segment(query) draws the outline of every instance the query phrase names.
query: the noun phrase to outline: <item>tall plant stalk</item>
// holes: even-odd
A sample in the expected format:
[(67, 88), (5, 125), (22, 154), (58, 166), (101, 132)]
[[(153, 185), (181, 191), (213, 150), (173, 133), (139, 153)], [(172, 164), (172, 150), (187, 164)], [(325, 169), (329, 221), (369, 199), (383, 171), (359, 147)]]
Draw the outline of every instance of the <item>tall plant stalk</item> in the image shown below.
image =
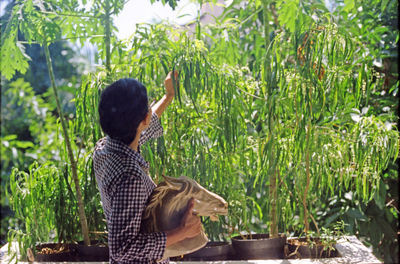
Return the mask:
[(197, 13), (196, 24), (196, 37), (199, 41), (201, 38), (201, 20), (200, 22), (201, 15), (201, 11), (203, 3), (203, 1), (201, 0), (199, 2), (199, 8)]
[(311, 125), (310, 120), (307, 127), (306, 144), (306, 154), (305, 158), (306, 174), (306, 184), (303, 195), (302, 201), (304, 213), (304, 220), (305, 232), (307, 236), (310, 229), (308, 220), (309, 214), (307, 204), (307, 197), (310, 184), (310, 143)]
[(48, 70), (52, 88), (56, 100), (57, 108), (59, 115), (63, 133), (67, 148), (68, 156), (70, 160), (71, 164), (71, 169), (76, 191), (76, 196), (78, 204), (79, 217), (80, 221), (85, 245), (90, 245), (89, 233), (86, 215), (84, 209), (83, 199), (81, 193), (77, 170), (77, 163), (74, 157), (73, 151), (71, 145), (66, 124), (60, 102), (55, 82), (55, 78), (52, 66), (51, 58), (49, 50), (47, 41), (45, 40), (43, 44), (46, 60)]
[[(277, 205), (277, 188), (276, 183), (277, 177), (277, 169), (279, 169), (276, 163), (275, 151), (274, 150), (275, 145), (274, 132), (275, 105), (271, 104), (272, 96), (272, 83), (266, 84), (269, 86), (267, 90), (268, 95), (269, 107), (269, 116), (268, 120), (269, 132), (269, 139), (272, 143), (270, 149), (271, 153), (272, 154), (268, 155), (269, 159), (269, 163), (272, 168), (272, 173), (270, 173), (269, 184), (270, 212), (269, 212), (271, 224), (269, 233), (271, 238), (278, 238), (278, 228)], [(268, 75), (270, 77), (269, 70), (270, 61), (269, 59), (268, 48), (270, 44), (269, 35), (268, 5), (268, 0), (262, 0), (263, 12), (264, 36), (265, 49), (264, 72), (265, 80), (269, 81)]]
[[(265, 50), (267, 51), (268, 48), (270, 44), (269, 35), (270, 32), (269, 31), (270, 29), (268, 15), (268, 1), (270, 0), (264, 0), (262, 1), (263, 11), (263, 16), (264, 32), (264, 36)], [(265, 75), (268, 73), (267, 69), (269, 65), (269, 60), (270, 62), (268, 55), (265, 56), (264, 67), (264, 73)]]
[[(270, 208), (270, 217), (271, 221), (270, 230), (270, 238), (274, 238), (278, 237), (278, 226), (277, 207), (277, 198), (278, 200), (277, 191), (277, 187), (276, 183), (277, 177), (277, 170), (279, 170), (279, 168), (275, 165), (277, 164), (273, 164), (273, 172), (270, 177), (269, 198), (270, 196), (271, 201)], [(272, 152), (271, 159), (273, 161), (275, 152)]]

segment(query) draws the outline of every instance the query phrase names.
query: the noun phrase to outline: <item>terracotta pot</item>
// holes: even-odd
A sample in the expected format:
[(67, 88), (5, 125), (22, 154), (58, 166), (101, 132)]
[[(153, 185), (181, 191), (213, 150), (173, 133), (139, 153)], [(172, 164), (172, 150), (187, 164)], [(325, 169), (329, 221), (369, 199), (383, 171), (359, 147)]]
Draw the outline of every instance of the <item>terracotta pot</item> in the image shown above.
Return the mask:
[(253, 234), (251, 235), (241, 236), (237, 236), (232, 238), (232, 245), (235, 251), (236, 257), (239, 260), (243, 260), (282, 259), (284, 258), (284, 248), (286, 241), (286, 235), (281, 235), (277, 238), (269, 238), (269, 234)]
[(231, 245), (229, 242), (208, 242), (205, 247), (204, 247), (199, 250), (184, 256), (184, 260), (205, 261), (212, 261), (227, 260), (232, 250)]
[(319, 238), (311, 238), (311, 241), (316, 244), (312, 245), (311, 246), (306, 237), (300, 238), (293, 238), (287, 240), (287, 248), (285, 253), (286, 257), (291, 259), (298, 258), (328, 258), (337, 257), (338, 253), (336, 249), (330, 251), (328, 250), (324, 250), (323, 244), (322, 246)]
[(41, 262), (55, 262), (72, 261), (76, 261), (77, 257), (77, 246), (74, 244), (52, 243), (44, 243), (46, 244), (41, 244), (36, 246), (36, 252), (37, 252), (34, 258), (34, 261)]
[(109, 261), (109, 250), (108, 246), (104, 243), (94, 240), (93, 239), (90, 246), (85, 246), (83, 242), (84, 241), (79, 242), (77, 246), (77, 254), (80, 261), (105, 261), (103, 262)]

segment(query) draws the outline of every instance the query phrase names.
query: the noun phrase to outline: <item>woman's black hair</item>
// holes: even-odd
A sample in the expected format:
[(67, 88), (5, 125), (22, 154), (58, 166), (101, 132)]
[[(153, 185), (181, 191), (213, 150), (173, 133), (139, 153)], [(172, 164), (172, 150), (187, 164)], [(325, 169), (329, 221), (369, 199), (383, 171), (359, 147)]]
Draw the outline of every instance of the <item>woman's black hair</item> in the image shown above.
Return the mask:
[(112, 138), (119, 140), (129, 145), (135, 138), (138, 126), (145, 118), (148, 111), (148, 101), (147, 92), (145, 86), (135, 79), (125, 78), (127, 79), (120, 79), (109, 86), (102, 92), (98, 109), (100, 118), (100, 124), (104, 133), (105, 133)]

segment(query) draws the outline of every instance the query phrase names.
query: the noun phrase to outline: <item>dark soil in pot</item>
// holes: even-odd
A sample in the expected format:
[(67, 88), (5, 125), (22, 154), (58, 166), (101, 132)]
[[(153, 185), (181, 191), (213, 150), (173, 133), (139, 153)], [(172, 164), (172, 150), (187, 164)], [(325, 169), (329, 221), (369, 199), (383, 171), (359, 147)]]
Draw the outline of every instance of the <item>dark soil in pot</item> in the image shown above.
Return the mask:
[(192, 253), (185, 255), (182, 257), (171, 258), (171, 260), (180, 261), (213, 261), (228, 260), (229, 258), (232, 254), (232, 248), (230, 243), (228, 242), (208, 242), (205, 247), (202, 248)]
[(35, 261), (40, 262), (52, 262), (73, 261), (77, 261), (77, 257), (76, 254), (77, 250), (77, 246), (74, 244), (51, 243), (45, 243), (47, 244), (41, 244), (37, 246), (36, 247), (36, 254), (34, 258)]
[(85, 246), (83, 242), (79, 242), (77, 246), (77, 254), (80, 262), (81, 261), (105, 261), (103, 262), (109, 261), (109, 249), (106, 243), (94, 240), (93, 239), (90, 246)]
[(270, 238), (268, 234), (253, 234), (251, 235), (241, 236), (237, 236), (232, 238), (232, 245), (236, 255), (236, 260), (246, 260), (279, 259), (284, 259), (284, 248), (286, 241), (286, 235), (281, 235), (277, 238)]
[(307, 258), (330, 258), (339, 257), (339, 252), (335, 249), (325, 249), (320, 239), (316, 238), (310, 238), (310, 241), (306, 238), (300, 238), (296, 239), (288, 239), (285, 248), (285, 257), (290, 259)]

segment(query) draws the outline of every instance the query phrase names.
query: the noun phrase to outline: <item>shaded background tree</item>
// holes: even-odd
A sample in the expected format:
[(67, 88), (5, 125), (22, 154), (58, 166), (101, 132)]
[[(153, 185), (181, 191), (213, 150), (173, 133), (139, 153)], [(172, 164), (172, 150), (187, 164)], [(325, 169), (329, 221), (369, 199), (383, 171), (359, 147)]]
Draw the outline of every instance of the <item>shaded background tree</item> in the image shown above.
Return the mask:
[[(8, 202), (5, 195), (5, 185), (9, 180), (9, 176), (13, 167), (17, 167), (23, 170), (27, 170), (30, 164), (35, 160), (45, 161), (49, 160), (60, 162), (60, 151), (54, 144), (57, 136), (56, 113), (55, 101), (49, 94), (50, 83), (44, 53), (38, 44), (24, 44), (26, 55), (30, 58), (28, 70), (24, 74), (17, 72), (12, 79), (8, 80), (2, 76), (1, 130), (2, 148), (1, 175), (1, 213), (2, 217), (1, 224), (1, 243), (5, 244), (8, 227), (14, 225), (11, 218), (12, 214), (8, 206)], [(70, 60), (75, 57), (75, 52), (68, 43), (62, 40), (51, 45), (50, 49), (55, 55), (54, 66), (59, 85), (62, 89), (63, 107), (67, 116), (74, 114), (74, 104), (70, 102), (73, 97), (80, 78), (79, 74), (76, 70), (78, 65)], [(8, 1), (7, 6), (3, 2), (4, 14), (0, 19), (2, 36), (4, 34), (6, 26), (16, 1)], [(25, 37), (19, 32), (19, 39), (23, 42)]]

